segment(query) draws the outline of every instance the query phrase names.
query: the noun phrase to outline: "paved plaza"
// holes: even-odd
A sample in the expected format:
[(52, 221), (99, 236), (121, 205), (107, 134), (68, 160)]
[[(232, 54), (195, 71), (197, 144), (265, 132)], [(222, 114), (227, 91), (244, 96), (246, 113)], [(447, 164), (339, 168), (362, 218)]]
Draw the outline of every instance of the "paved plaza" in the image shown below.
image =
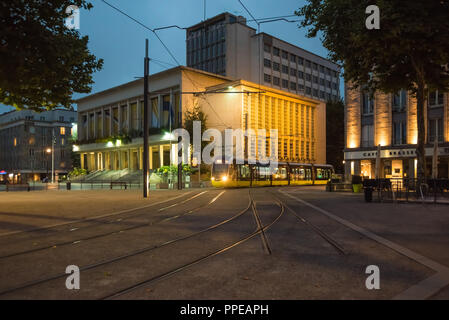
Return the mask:
[[(365, 203), (362, 194), (325, 192), (323, 187), (304, 187), (279, 188), (158, 190), (150, 192), (150, 200), (143, 199), (140, 190), (58, 190), (23, 192), (1, 192), (0, 227), (0, 299), (304, 299), (449, 299), (449, 206), (428, 204)], [(66, 289), (66, 268), (69, 264), (80, 268), (80, 289), (72, 290)], [(368, 265), (379, 269), (379, 289), (368, 289), (366, 283), (371, 274), (366, 272)]]

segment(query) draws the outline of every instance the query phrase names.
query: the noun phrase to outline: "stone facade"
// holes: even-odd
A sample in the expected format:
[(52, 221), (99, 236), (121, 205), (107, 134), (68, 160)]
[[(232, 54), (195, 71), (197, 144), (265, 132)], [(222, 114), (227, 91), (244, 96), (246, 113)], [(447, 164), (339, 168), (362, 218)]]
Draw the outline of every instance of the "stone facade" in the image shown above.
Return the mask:
[(76, 112), (68, 110), (58, 110), (36, 113), (28, 110), (8, 112), (0, 115), (0, 170), (6, 171), (6, 175), (2, 179), (8, 179), (15, 182), (26, 182), (30, 180), (39, 180), (46, 176), (51, 179), (51, 171), (52, 167), (51, 158), (52, 137), (54, 136), (54, 157), (55, 171), (56, 175), (62, 175), (67, 173), (72, 168), (71, 157), (71, 146), (70, 141), (72, 133), (72, 123), (76, 123)]

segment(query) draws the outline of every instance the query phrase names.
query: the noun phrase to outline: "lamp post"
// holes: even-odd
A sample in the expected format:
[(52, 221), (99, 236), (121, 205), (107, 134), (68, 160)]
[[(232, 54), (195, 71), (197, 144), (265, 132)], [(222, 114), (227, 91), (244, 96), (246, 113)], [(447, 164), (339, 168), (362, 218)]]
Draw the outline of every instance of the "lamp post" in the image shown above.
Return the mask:
[[(47, 154), (51, 154), (52, 153), (52, 149), (51, 148), (47, 148), (46, 151)], [(48, 158), (46, 162), (47, 172), (47, 179), (48, 177), (48, 170), (49, 172), (48, 167)]]

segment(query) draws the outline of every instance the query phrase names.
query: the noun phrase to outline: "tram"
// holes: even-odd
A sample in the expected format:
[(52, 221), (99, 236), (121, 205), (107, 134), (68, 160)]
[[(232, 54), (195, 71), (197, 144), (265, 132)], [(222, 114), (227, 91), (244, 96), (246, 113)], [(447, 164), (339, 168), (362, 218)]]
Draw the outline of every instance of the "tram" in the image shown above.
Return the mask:
[(246, 161), (242, 164), (231, 163), (218, 160), (212, 165), (211, 182), (213, 187), (248, 187), (271, 186), (304, 185), (317, 185), (326, 184), (331, 177), (334, 171), (332, 165), (312, 164), (285, 162), (278, 162), (276, 167), (270, 168), (270, 165), (261, 164), (259, 163), (251, 164)]

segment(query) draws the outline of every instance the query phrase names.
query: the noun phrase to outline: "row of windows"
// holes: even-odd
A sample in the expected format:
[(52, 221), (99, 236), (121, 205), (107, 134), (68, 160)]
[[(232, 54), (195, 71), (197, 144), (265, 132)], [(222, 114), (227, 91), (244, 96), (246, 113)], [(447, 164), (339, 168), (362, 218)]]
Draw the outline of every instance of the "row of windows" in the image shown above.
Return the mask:
[(200, 70), (224, 75), (226, 70), (226, 61), (224, 57), (219, 57), (219, 58), (207, 61), (205, 61), (195, 64), (189, 66)]
[[(408, 94), (406, 90), (402, 90), (392, 95), (391, 101), (392, 111), (395, 112), (401, 112), (406, 111)], [(362, 95), (362, 114), (369, 115), (373, 114), (374, 110), (374, 98), (372, 94), (364, 92)], [(433, 107), (439, 107), (443, 106), (444, 102), (444, 94), (437, 91), (431, 91), (428, 96), (428, 106), (432, 108)]]
[[(291, 76), (297, 77), (301, 79), (305, 79), (307, 81), (313, 81), (313, 83), (323, 85), (321, 86), (326, 86), (335, 90), (338, 90), (338, 85), (336, 77), (332, 79), (332, 82), (321, 77), (313, 76), (309, 73), (305, 73), (294, 68), (290, 68), (286, 65), (282, 65), (282, 73), (287, 74)], [(268, 59), (264, 59), (264, 67), (271, 68), (275, 71), (281, 71), (280, 64), (276, 62), (272, 62), (272, 61)]]
[(301, 84), (283, 79), (282, 80), (278, 77), (272, 76), (268, 74), (264, 74), (264, 81), (273, 85), (283, 87), (281, 88), (289, 89), (293, 91), (299, 91), (304, 92), (309, 95), (313, 95), (315, 97), (322, 99), (331, 100), (335, 100), (338, 98), (337, 95), (333, 95), (317, 89), (312, 89), (311, 87), (305, 86)]
[[(36, 118), (32, 115), (30, 116), (25, 116), (25, 120), (33, 120)], [(63, 116), (59, 116), (59, 120), (60, 122), (64, 122), (65, 121), (65, 117)], [(46, 121), (46, 117), (44, 116), (39, 116), (39, 120), (42, 121)], [(69, 118), (70, 122), (74, 122), (75, 121), (74, 117), (71, 117)]]
[[(433, 143), (435, 141), (444, 142), (444, 127), (442, 118), (438, 118), (436, 119), (429, 119), (427, 129), (427, 139), (429, 143)], [(407, 144), (407, 126), (406, 121), (394, 121), (392, 128), (392, 145), (402, 145)], [(371, 123), (371, 125), (362, 125), (361, 146), (364, 147), (370, 147), (374, 146), (374, 127)]]
[(337, 72), (328, 68), (311, 61), (303, 58), (296, 55), (280, 49), (276, 47), (273, 47), (267, 44), (264, 44), (264, 51), (268, 53), (272, 53), (274, 57), (275, 56), (282, 56), (283, 59), (290, 60), (291, 62), (298, 63), (298, 65), (304, 65), (307, 67), (325, 74), (330, 75), (334, 77), (338, 77), (338, 76)]
[(187, 52), (197, 50), (208, 45), (223, 41), (224, 41), (225, 37), (225, 30), (224, 24), (220, 23), (216, 24), (207, 27), (206, 31), (203, 29), (191, 32), (187, 36)]
[(187, 58), (187, 63), (189, 66), (192, 65), (205, 61), (219, 57), (225, 55), (226, 47), (225, 42), (220, 43), (210, 46), (201, 48), (201, 49), (194, 51), (188, 53)]

